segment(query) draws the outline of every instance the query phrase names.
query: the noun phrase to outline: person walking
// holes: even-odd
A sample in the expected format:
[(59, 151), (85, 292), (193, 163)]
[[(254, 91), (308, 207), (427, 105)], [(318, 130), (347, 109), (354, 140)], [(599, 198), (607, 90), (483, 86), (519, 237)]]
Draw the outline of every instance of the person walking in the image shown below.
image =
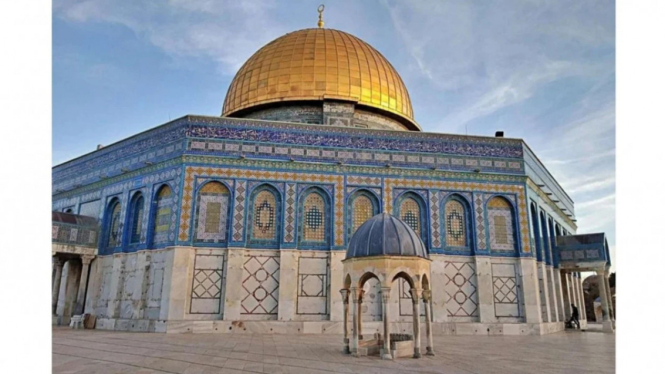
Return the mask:
[(570, 320), (567, 322), (572, 326), (573, 321), (575, 323), (577, 327), (575, 328), (580, 329), (579, 315), (579, 311), (577, 307), (573, 304), (571, 304), (572, 310), (572, 314)]

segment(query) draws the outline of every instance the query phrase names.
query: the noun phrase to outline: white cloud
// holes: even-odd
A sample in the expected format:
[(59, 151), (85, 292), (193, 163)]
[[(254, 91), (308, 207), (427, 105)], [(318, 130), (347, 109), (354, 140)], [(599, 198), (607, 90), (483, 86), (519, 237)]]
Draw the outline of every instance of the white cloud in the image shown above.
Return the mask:
[(131, 29), (139, 37), (158, 47), (175, 59), (187, 57), (208, 59), (217, 62), (222, 74), (234, 74), (249, 56), (266, 43), (287, 31), (270, 15), (275, 6), (275, 2), (254, 0), (248, 1), (195, 1), (173, 0), (166, 2), (142, 2), (123, 0), (62, 0), (54, 2), (54, 12), (56, 16), (71, 22), (101, 22), (119, 24)]

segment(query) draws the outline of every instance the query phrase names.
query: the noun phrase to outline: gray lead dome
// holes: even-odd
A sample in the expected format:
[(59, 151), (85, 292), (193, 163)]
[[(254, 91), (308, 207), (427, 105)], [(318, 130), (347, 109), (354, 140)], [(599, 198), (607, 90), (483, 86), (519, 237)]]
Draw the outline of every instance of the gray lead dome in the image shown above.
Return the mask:
[(428, 258), (428, 254), (424, 244), (420, 238), (409, 226), (399, 219), (386, 213), (381, 213), (371, 218), (361, 225), (357, 230), (350, 241), (346, 256), (346, 259), (358, 257), (379, 256), (383, 255), (398, 256), (412, 256)]

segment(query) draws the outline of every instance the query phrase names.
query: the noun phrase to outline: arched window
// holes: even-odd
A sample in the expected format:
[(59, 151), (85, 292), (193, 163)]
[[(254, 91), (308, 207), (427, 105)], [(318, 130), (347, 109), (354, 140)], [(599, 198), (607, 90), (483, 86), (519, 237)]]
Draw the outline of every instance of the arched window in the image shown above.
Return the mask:
[(281, 201), (277, 192), (274, 188), (267, 186), (261, 186), (253, 191), (251, 199), (251, 210), (249, 216), (250, 228), (249, 243), (261, 246), (279, 246), (279, 233), (281, 214)]
[(468, 222), (468, 212), (462, 201), (455, 197), (451, 197), (445, 204), (444, 211), (445, 247), (469, 247)]
[(194, 239), (195, 242), (214, 243), (225, 243), (227, 240), (229, 207), (230, 193), (227, 187), (221, 183), (217, 182), (209, 182), (202, 187), (199, 192), (197, 198), (197, 208)]
[(171, 188), (167, 185), (163, 185), (159, 189), (155, 196), (153, 203), (153, 211), (154, 217), (152, 225), (152, 244), (164, 243), (169, 241), (169, 232), (171, 224), (171, 220), (173, 200), (173, 194)]
[(540, 214), (541, 236), (542, 236), (543, 252), (544, 261), (548, 264), (551, 264), (551, 250), (548, 238), (549, 234), (548, 235), (547, 223), (545, 215), (541, 210)]
[(128, 223), (130, 228), (129, 243), (132, 244), (136, 244), (140, 243), (141, 239), (141, 235), (143, 224), (144, 200), (143, 195), (139, 192), (134, 195), (131, 201), (130, 208), (129, 222)]
[(117, 198), (112, 200), (107, 209), (106, 216), (106, 238), (105, 242), (107, 248), (113, 248), (121, 246), (121, 240), (120, 229), (121, 227), (120, 222), (121, 204)]
[(556, 239), (553, 219), (550, 216), (548, 219), (548, 226), (549, 232), (550, 244), (552, 260), (553, 262), (553, 255), (554, 249), (556, 245)]
[(395, 215), (404, 222), (417, 233), (424, 243), (427, 243), (428, 237), (428, 230), (426, 216), (426, 206), (424, 201), (418, 194), (411, 192), (407, 192), (399, 196), (395, 204), (396, 210)]
[(530, 206), (531, 214), (532, 232), (534, 239), (536, 250), (537, 257), (537, 261), (542, 261), (542, 246), (539, 229), (538, 220), (538, 216), (535, 204), (531, 202), (531, 208)]
[(349, 239), (362, 224), (375, 215), (378, 214), (378, 203), (371, 193), (364, 191), (357, 191), (351, 198), (351, 206)]
[(325, 194), (317, 189), (313, 189), (304, 193), (301, 201), (300, 216), (299, 224), (301, 229), (299, 239), (300, 244), (316, 246), (317, 247), (324, 247), (328, 245), (329, 241), (329, 205), (328, 200)]
[(489, 227), (490, 241), (490, 249), (500, 251), (511, 251), (516, 249), (516, 245), (514, 225), (514, 219), (513, 210), (509, 202), (504, 198), (496, 196), (489, 200), (487, 204), (487, 214)]

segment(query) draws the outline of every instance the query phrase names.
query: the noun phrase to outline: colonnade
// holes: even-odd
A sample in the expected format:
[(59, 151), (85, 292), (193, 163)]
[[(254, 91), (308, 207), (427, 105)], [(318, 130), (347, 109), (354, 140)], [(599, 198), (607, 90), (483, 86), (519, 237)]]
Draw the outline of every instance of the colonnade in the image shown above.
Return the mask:
[[(94, 256), (90, 255), (82, 255), (77, 257), (67, 256), (63, 256), (53, 255), (52, 301), (52, 316), (57, 317), (58, 302), (60, 297), (60, 291), (62, 284), (62, 274), (65, 263), (69, 262), (69, 270), (67, 273), (66, 285), (69, 281), (69, 277), (73, 275), (73, 268), (74, 264), (78, 265), (79, 259), (81, 263), (81, 271), (75, 296), (74, 307), (70, 326), (73, 328), (82, 328), (85, 297), (87, 289), (87, 281), (89, 272), (90, 264)], [(65, 299), (65, 304), (68, 302)]]
[(615, 327), (615, 320), (614, 311), (612, 303), (611, 289), (609, 283), (609, 267), (607, 268), (601, 268), (595, 269), (598, 279), (599, 290), (600, 292), (601, 306), (603, 313), (603, 330), (609, 331), (613, 331)]
[[(343, 312), (344, 349), (345, 353), (353, 353), (357, 355), (361, 340), (363, 340), (362, 331), (362, 304), (364, 291), (358, 287), (350, 287), (350, 289), (344, 289), (340, 290), (344, 306)], [(426, 355), (434, 356), (433, 341), (433, 330), (431, 324), (432, 319), (431, 304), (431, 290), (413, 287), (410, 291), (413, 309), (413, 339), (414, 349), (413, 358), (421, 358), (420, 309), (420, 299), (424, 300), (425, 310), (425, 323), (427, 339)], [(382, 315), (384, 334), (381, 356), (384, 359), (393, 359), (391, 348), (391, 329), (390, 310), (389, 306), (391, 293), (391, 288), (387, 287), (381, 287)], [(349, 312), (352, 317), (351, 339), (349, 339)], [(351, 313), (349, 310), (349, 305), (350, 301), (354, 304)]]

